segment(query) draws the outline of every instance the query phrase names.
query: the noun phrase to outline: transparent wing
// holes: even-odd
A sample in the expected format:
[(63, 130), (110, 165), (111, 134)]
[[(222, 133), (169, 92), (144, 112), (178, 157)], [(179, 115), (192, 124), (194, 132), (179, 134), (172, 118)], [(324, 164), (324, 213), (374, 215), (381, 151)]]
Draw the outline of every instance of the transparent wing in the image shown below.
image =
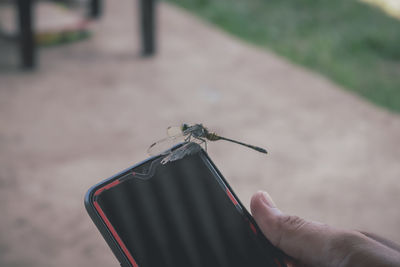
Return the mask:
[(169, 137), (173, 137), (181, 135), (183, 135), (182, 127), (180, 126), (169, 126), (167, 129), (167, 134)]
[(184, 134), (182, 131), (180, 126), (169, 126), (167, 129), (167, 133), (168, 137), (160, 140), (156, 142), (151, 145), (150, 146), (147, 151), (149, 155), (154, 156), (160, 154), (166, 154), (170, 148), (184, 140)]
[(147, 153), (151, 156), (159, 155), (160, 154), (164, 154), (168, 153), (171, 148), (175, 145), (183, 141), (184, 138), (183, 135), (179, 135), (181, 136), (174, 136), (165, 138), (158, 141), (150, 145), (148, 149), (147, 148)]
[(188, 142), (172, 152), (167, 155), (166, 157), (162, 159), (161, 163), (164, 164), (184, 158), (185, 156), (193, 154), (201, 150), (201, 146), (199, 144), (192, 142)]

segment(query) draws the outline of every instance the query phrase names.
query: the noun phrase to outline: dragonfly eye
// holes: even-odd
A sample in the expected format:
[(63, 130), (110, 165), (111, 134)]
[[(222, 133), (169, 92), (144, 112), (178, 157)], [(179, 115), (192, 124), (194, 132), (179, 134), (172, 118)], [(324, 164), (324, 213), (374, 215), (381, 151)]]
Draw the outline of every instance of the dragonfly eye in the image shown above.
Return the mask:
[(184, 131), (188, 129), (189, 128), (188, 124), (184, 123), (182, 125), (182, 131)]

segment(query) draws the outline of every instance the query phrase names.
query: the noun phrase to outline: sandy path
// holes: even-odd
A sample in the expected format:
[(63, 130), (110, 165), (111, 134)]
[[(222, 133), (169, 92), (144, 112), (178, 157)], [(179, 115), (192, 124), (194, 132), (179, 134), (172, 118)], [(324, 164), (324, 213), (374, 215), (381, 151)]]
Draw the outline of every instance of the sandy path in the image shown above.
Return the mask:
[(269, 52), (262, 51), (226, 35), (182, 11), (162, 3), (160, 7), (160, 54), (153, 59), (145, 60), (136, 57), (137, 41), (134, 37), (135, 15), (131, 1), (113, 0), (106, 3), (106, 15), (100, 22), (92, 39), (78, 44), (43, 50), (41, 54), (41, 68), (33, 74), (7, 73), (0, 76), (0, 234), (0, 266), (119, 266), (84, 210), (83, 195), (91, 185), (145, 158), (146, 147), (156, 139), (163, 137), (166, 126), (183, 122), (201, 122), (227, 136), (267, 147), (271, 152), (268, 158), (237, 146), (220, 143), (209, 147), (209, 153), (244, 202), (248, 205), (251, 194), (259, 189), (268, 190), (283, 210), (338, 226), (370, 230), (399, 241), (400, 165), (400, 118), (378, 108), (339, 88), (320, 76), (293, 65)]

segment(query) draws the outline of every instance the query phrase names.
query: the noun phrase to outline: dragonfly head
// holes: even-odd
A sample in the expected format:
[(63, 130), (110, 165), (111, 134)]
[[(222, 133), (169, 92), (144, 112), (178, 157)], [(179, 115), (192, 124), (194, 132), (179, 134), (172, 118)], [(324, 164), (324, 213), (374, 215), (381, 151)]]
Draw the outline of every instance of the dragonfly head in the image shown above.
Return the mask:
[(189, 125), (185, 123), (183, 123), (181, 127), (181, 130), (184, 131), (188, 129), (189, 127)]

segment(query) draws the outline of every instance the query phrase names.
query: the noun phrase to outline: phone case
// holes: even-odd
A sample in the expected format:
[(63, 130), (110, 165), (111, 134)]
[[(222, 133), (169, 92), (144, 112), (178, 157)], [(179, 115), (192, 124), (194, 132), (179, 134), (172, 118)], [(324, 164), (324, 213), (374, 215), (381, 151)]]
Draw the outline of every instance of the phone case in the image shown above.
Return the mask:
[[(97, 196), (101, 194), (105, 190), (107, 190), (117, 185), (121, 182), (121, 178), (127, 174), (134, 172), (133, 170), (160, 157), (159, 155), (154, 157), (151, 157), (131, 167), (126, 169), (90, 188), (86, 194), (84, 201), (86, 209), (91, 218), (111, 249), (118, 260), (123, 267), (137, 267), (139, 266), (108, 219), (96, 200)], [(203, 149), (199, 152), (201, 157), (204, 157), (206, 163), (214, 174), (214, 176), (240, 214), (245, 217), (249, 227), (254, 234), (263, 242), (267, 242), (269, 245), (269, 241), (264, 237), (256, 223), (250, 214), (245, 208), (233, 191), (230, 186)], [(286, 266), (284, 260), (285, 254), (276, 248), (275, 247), (274, 256), (275, 254), (274, 261), (277, 267), (282, 267)]]

